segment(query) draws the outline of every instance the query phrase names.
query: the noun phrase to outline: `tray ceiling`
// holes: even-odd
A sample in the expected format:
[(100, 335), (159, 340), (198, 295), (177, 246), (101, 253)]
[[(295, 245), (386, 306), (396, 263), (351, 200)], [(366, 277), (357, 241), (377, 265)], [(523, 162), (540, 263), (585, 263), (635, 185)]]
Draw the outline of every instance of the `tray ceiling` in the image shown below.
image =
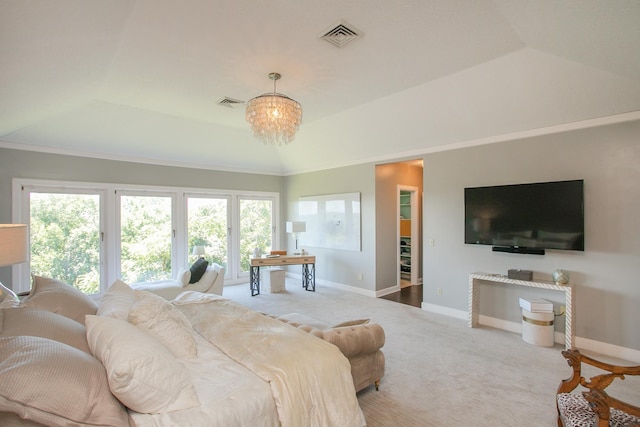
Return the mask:
[[(475, 0), (321, 1), (88, 0), (24, 1), (0, 1), (0, 146), (207, 168), (286, 174), (366, 162), (405, 158), (451, 147), (496, 140), (541, 129), (553, 129), (609, 117), (638, 118), (640, 103), (640, 1)], [(254, 139), (244, 117), (244, 107), (219, 105), (225, 98), (242, 102), (273, 89), (267, 73), (274, 71), (283, 74), (277, 90), (303, 104), (304, 119), (294, 143), (284, 147), (266, 146)], [(354, 27), (361, 35), (340, 48), (320, 38), (338, 22)]]

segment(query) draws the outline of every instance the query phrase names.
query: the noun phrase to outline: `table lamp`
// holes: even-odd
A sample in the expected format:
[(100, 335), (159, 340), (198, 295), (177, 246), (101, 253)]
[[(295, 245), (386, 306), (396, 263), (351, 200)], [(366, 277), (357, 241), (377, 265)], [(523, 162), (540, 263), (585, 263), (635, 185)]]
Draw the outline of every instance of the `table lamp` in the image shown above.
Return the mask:
[(201, 245), (197, 245), (193, 247), (193, 249), (192, 254), (197, 256), (200, 258), (204, 258), (205, 252), (205, 247)]
[[(22, 263), (27, 261), (28, 257), (28, 238), (27, 225), (21, 224), (0, 224), (0, 267)], [(4, 300), (1, 295), (6, 293), (14, 299), (17, 300), (15, 292), (0, 283), (0, 301)]]
[(298, 249), (298, 239), (299, 233), (306, 231), (306, 223), (302, 221), (286, 221), (286, 232), (293, 234), (295, 239), (296, 245), (296, 254), (299, 254)]

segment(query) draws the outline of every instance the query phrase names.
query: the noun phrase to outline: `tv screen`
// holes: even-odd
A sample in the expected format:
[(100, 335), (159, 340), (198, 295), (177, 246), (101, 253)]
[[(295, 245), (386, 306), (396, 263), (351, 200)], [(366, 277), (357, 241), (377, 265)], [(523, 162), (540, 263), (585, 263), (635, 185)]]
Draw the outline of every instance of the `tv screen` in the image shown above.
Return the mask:
[(497, 247), (551, 249), (584, 251), (583, 179), (568, 181), (537, 183), (483, 187), (465, 188), (465, 243), (470, 244), (492, 245)]

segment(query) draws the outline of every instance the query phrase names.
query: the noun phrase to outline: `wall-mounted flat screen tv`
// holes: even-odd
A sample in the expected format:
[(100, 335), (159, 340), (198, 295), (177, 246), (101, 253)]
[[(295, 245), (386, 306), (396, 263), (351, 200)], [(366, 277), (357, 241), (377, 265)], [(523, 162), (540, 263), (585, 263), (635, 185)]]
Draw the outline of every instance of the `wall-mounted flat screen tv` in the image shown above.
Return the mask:
[(535, 251), (527, 252), (527, 248), (542, 250), (547, 249), (584, 251), (584, 209), (583, 180), (566, 181), (465, 188), (464, 192), (465, 202), (465, 244), (493, 245), (495, 250), (510, 252), (536, 253)]

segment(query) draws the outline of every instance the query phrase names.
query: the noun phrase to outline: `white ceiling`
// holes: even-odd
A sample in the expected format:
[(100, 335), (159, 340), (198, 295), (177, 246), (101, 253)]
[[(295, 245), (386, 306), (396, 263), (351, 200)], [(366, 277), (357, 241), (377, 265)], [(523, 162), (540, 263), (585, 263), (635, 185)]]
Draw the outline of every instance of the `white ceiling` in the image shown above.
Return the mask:
[[(453, 146), (496, 141), (511, 136), (584, 125), (640, 117), (640, 0), (563, 0), (235, 0), (0, 0), (0, 146), (217, 169), (287, 174), (371, 161), (401, 159)], [(304, 118), (295, 141), (287, 147), (266, 146), (254, 139), (244, 119), (244, 106), (233, 109), (216, 104), (225, 96), (244, 101), (273, 89), (268, 72), (281, 72), (278, 90), (303, 104)], [(317, 37), (342, 19), (362, 31), (365, 35), (340, 49)]]

